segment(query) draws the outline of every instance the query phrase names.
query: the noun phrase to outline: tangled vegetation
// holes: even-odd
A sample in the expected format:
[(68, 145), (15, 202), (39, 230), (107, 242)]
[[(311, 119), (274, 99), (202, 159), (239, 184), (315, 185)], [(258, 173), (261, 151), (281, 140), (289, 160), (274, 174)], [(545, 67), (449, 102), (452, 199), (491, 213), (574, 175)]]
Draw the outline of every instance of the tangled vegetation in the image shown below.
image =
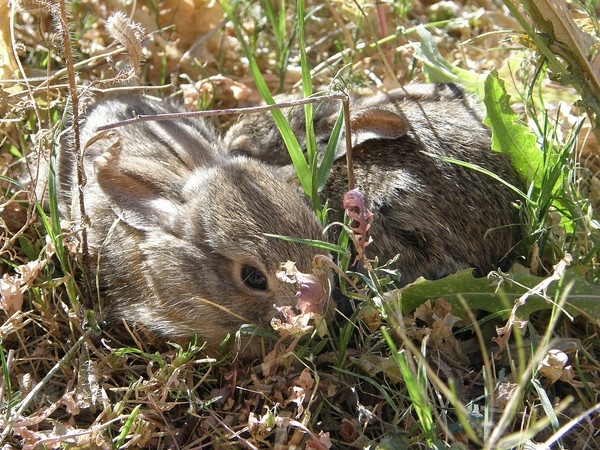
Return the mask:
[[(331, 0), (307, 3), (187, 0), (137, 1), (0, 0), (0, 278), (1, 437), (4, 448), (356, 448), (600, 449), (600, 221), (600, 152), (596, 141), (600, 133), (600, 49), (597, 1), (359, 1)], [(456, 82), (482, 100), (493, 135), (494, 149), (509, 154), (526, 187), (519, 205), (522, 230), (522, 256), (509, 270), (476, 279), (468, 269), (435, 281), (421, 280), (397, 290), (395, 273), (376, 266), (361, 274), (348, 270), (347, 255), (336, 256), (336, 266), (347, 269), (339, 284), (349, 303), (327, 327), (303, 328), (304, 340), (288, 339), (252, 362), (236, 359), (234, 346), (224, 345), (221, 354), (207, 353), (201, 341), (164, 343), (131, 324), (104, 324), (95, 281), (86, 268), (84, 252), (68, 239), (84, 224), (60, 222), (51, 173), (61, 134), (99, 93), (142, 89), (156, 97), (175, 98), (191, 110), (247, 107), (280, 92), (339, 92), (388, 90), (411, 81)], [(213, 119), (225, 130), (233, 116)]]

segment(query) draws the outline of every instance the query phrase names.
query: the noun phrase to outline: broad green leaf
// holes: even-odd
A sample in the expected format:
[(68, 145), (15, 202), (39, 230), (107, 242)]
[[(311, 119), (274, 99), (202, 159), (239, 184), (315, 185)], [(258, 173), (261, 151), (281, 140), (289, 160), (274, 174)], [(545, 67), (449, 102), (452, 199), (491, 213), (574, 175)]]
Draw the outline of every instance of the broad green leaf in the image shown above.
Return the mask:
[[(492, 313), (503, 312), (507, 315), (516, 300), (524, 294), (531, 288), (539, 284), (544, 278), (531, 275), (525, 267), (515, 265), (509, 274), (508, 279), (498, 286), (498, 278), (475, 278), (472, 273), (472, 269), (463, 270), (439, 280), (431, 281), (422, 278), (403, 289), (401, 294), (402, 308), (405, 313), (411, 312), (428, 300), (443, 299), (452, 305), (454, 315), (462, 316), (463, 309), (458, 297), (462, 297), (470, 308), (482, 310)], [(572, 284), (565, 306), (565, 310), (574, 316), (584, 313), (592, 317), (600, 317), (600, 286), (588, 282), (576, 267), (568, 269), (562, 283), (563, 287)], [(533, 294), (517, 311), (518, 317), (525, 318), (534, 312), (540, 310), (550, 309), (552, 305), (542, 298)], [(546, 293), (552, 299), (556, 293), (557, 283), (552, 282)]]
[(535, 185), (538, 189), (541, 184), (543, 156), (537, 145), (535, 136), (528, 127), (521, 123), (519, 117), (512, 109), (509, 103), (510, 98), (504, 87), (504, 83), (498, 78), (496, 72), (491, 72), (485, 80), (485, 93), (484, 102), (487, 114), (484, 123), (492, 129), (492, 148), (496, 151), (507, 154), (511, 157), (513, 166), (522, 179), (527, 180), (528, 185), (535, 180)]

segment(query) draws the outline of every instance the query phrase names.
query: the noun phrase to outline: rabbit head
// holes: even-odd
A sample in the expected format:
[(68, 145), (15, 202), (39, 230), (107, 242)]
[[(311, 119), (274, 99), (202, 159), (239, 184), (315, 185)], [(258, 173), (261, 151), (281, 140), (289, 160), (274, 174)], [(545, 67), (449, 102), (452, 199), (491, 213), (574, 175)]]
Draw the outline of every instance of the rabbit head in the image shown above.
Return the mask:
[[(99, 275), (112, 317), (137, 323), (158, 334), (170, 337), (187, 337), (196, 333), (210, 344), (217, 345), (229, 333), (233, 333), (243, 324), (265, 325), (276, 313), (274, 306), (292, 305), (297, 288), (275, 276), (282, 263), (293, 260), (300, 271), (311, 272), (313, 259), (319, 252), (311, 247), (266, 236), (270, 234), (319, 240), (323, 231), (314, 214), (294, 190), (274, 176), (269, 166), (244, 157), (224, 158), (218, 150), (220, 141), (203, 121), (185, 122), (149, 122), (118, 128), (107, 136), (89, 137), (94, 127), (130, 117), (133, 106), (156, 113), (164, 112), (165, 106), (135, 99), (120, 99), (102, 103), (89, 114), (83, 132), (87, 155), (85, 169), (88, 181), (83, 193), (90, 222), (89, 241), (91, 251), (99, 260)], [(77, 189), (73, 179), (64, 179), (76, 172), (72, 169), (61, 174), (61, 185), (73, 187), (63, 197), (76, 197)], [(319, 274), (325, 295), (329, 287), (327, 274)]]

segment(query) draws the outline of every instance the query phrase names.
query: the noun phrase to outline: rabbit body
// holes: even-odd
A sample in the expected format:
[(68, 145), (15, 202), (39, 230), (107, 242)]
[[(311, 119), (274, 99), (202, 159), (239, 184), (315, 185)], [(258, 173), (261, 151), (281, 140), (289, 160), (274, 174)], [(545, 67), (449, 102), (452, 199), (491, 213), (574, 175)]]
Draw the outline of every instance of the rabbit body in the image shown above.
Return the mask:
[[(451, 84), (413, 84), (384, 94), (351, 99), (351, 121), (353, 133), (353, 166), (356, 187), (364, 194), (366, 207), (375, 214), (370, 231), (373, 241), (366, 249), (367, 257), (377, 256), (382, 263), (397, 257), (394, 267), (400, 270), (402, 285), (411, 282), (420, 276), (430, 279), (439, 279), (460, 269), (475, 267), (481, 275), (509, 263), (520, 238), (518, 211), (514, 205), (516, 194), (502, 183), (478, 171), (445, 161), (438, 157), (448, 157), (487, 169), (513, 185), (520, 186), (519, 180), (506, 156), (492, 151), (489, 131), (482, 123), (480, 113), (459, 88)], [(229, 129), (224, 141), (229, 154), (244, 154), (280, 167), (280, 173), (289, 173), (287, 150), (273, 121), (269, 113), (244, 115)], [(343, 221), (342, 198), (348, 187), (344, 145), (340, 144), (327, 184), (322, 191), (322, 200), (329, 200), (333, 221)], [(318, 153), (323, 154), (339, 110), (339, 103), (323, 102), (314, 107), (314, 125)], [(303, 106), (286, 111), (301, 146), (305, 144), (305, 123)]]
[[(279, 280), (275, 275), (282, 262), (295, 261), (300, 271), (310, 272), (317, 251), (310, 247), (267, 237), (263, 233), (315, 239), (321, 238), (322, 229), (311, 210), (292, 188), (275, 177), (267, 165), (246, 157), (225, 157), (220, 138), (206, 122), (200, 119), (139, 123), (96, 134), (95, 128), (132, 117), (136, 114), (155, 114), (177, 111), (174, 106), (136, 96), (126, 96), (98, 102), (90, 111), (81, 130), (81, 142), (85, 152), (84, 167), (87, 182), (83, 190), (86, 212), (89, 217), (88, 241), (91, 255), (99, 259), (99, 279), (108, 301), (110, 317), (137, 323), (158, 334), (173, 337), (187, 337), (196, 333), (213, 345), (219, 344), (227, 334), (235, 332), (242, 323), (267, 323), (275, 313), (274, 305), (291, 305), (296, 291), (294, 285)], [(64, 144), (58, 162), (59, 199), (65, 216), (77, 221), (79, 213), (75, 158)]]

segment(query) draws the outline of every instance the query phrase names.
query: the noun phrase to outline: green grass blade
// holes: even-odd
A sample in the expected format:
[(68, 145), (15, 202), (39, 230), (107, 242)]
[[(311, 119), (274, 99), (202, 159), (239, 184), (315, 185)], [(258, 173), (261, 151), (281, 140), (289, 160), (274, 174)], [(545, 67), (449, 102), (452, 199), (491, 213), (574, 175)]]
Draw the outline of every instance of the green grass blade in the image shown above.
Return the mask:
[[(277, 109), (273, 109), (271, 113), (276, 124), (288, 149), (292, 162), (297, 174), (301, 186), (306, 194), (312, 199), (312, 191), (313, 193), (311, 171), (298, 142), (290, 127), (289, 123), (281, 111)], [(253, 54), (245, 41), (245, 37), (238, 19), (234, 14), (236, 6), (239, 2), (230, 3), (223, 0), (218, 0), (220, 4), (233, 26), (244, 53), (248, 60), (249, 68), (259, 92), (267, 104), (274, 104), (275, 102), (261, 73)]]
[(521, 190), (517, 187), (510, 183), (504, 180), (493, 172), (480, 166), (460, 160), (448, 157), (427, 152), (422, 152), (422, 153), (449, 163), (454, 164), (468, 168), (484, 174), (503, 184), (519, 195), (522, 198), (526, 201), (532, 202), (528, 195)]
[(121, 448), (126, 438), (130, 431), (139, 412), (141, 405), (138, 404), (132, 411), (129, 416), (127, 420), (123, 426), (115, 444), (115, 448)]
[[(308, 163), (311, 175), (311, 181), (310, 185), (312, 190), (310, 195), (315, 211), (320, 211), (320, 202), (318, 192), (318, 183), (314, 181), (317, 179), (318, 159), (314, 132), (313, 115), (313, 105), (309, 103), (304, 106), (305, 119), (306, 147)], [(312, 87), (311, 71), (308, 62), (306, 53), (305, 26), (305, 21), (304, 0), (298, 0), (297, 5), (298, 29), (298, 44), (301, 66), (301, 73), (303, 96), (307, 98), (311, 97), (313, 92)]]
[(263, 4), (265, 13), (272, 27), (276, 41), (281, 51), (285, 36), (285, 20), (282, 21), (281, 12), (285, 12), (285, 7), (280, 8), (280, 14), (278, 15), (276, 14), (272, 4), (271, 0), (263, 0), (262, 3)]
[(343, 108), (341, 105), (340, 108), (339, 113), (327, 145), (326, 151), (318, 168), (317, 175), (317, 184), (319, 193), (324, 188), (329, 176), (330, 171), (334, 161), (341, 139), (342, 135), (341, 131), (343, 126)]
[(298, 243), (322, 249), (328, 251), (336, 253), (343, 254), (348, 253), (348, 249), (344, 247), (331, 243), (325, 241), (306, 239), (296, 238), (266, 233), (264, 233), (265, 236), (274, 238), (282, 240), (289, 242)]
[(385, 328), (380, 329), (390, 349), (402, 374), (407, 389), (425, 436), (427, 442), (430, 447), (433, 445), (435, 434), (435, 426), (430, 408), (422, 389), (422, 387), (419, 383), (419, 379), (414, 376), (408, 365), (405, 352), (398, 352), (393, 340)]

